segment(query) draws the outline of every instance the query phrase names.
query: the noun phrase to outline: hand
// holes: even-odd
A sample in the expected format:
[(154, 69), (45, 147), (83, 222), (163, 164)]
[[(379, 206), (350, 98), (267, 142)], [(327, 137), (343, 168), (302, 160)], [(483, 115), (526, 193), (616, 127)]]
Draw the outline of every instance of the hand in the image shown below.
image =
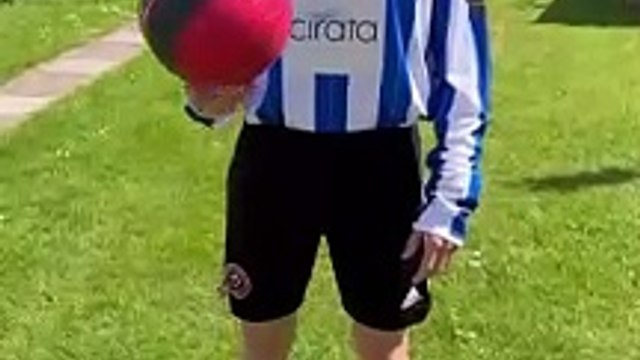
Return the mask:
[(448, 267), (454, 254), (458, 248), (458, 246), (447, 240), (439, 236), (424, 232), (416, 231), (410, 236), (402, 256), (402, 260), (408, 260), (417, 253), (422, 248), (422, 259), (416, 273), (412, 279), (413, 284), (417, 284), (426, 279), (434, 276), (445, 271)]
[(232, 114), (237, 110), (238, 106), (242, 103), (248, 92), (249, 88), (245, 86), (227, 86), (215, 88), (195, 88), (187, 85), (186, 90), (190, 102), (196, 109), (200, 115), (209, 118), (215, 118)]

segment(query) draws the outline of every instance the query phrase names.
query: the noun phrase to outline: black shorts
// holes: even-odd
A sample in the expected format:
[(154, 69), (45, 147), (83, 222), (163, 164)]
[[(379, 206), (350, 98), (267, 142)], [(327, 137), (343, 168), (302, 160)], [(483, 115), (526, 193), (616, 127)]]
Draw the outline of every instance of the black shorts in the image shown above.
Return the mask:
[[(223, 286), (228, 291), (233, 313), (244, 321), (259, 322), (280, 318), (295, 312), (302, 302), (311, 274), (321, 236), (325, 235), (344, 308), (355, 321), (379, 330), (400, 330), (425, 319), (431, 304), (426, 283), (413, 287), (410, 280), (417, 267), (420, 254), (408, 261), (401, 261), (401, 254), (411, 231), (420, 203), (420, 169), (416, 130), (412, 128), (378, 130), (347, 134), (317, 134), (267, 126), (245, 125), (240, 135), (228, 177), (227, 202), (226, 274)], [(410, 292), (419, 296), (406, 300)]]

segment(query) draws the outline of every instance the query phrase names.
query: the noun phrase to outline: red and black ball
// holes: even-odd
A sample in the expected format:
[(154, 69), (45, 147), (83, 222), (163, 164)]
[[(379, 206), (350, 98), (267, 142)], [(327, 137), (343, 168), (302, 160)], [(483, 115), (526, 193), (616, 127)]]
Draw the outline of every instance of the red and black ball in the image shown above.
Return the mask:
[(164, 66), (193, 86), (242, 85), (248, 84), (278, 58), (284, 49), (290, 33), (292, 13), (291, 0), (142, 0), (139, 15), (142, 31), (153, 53)]

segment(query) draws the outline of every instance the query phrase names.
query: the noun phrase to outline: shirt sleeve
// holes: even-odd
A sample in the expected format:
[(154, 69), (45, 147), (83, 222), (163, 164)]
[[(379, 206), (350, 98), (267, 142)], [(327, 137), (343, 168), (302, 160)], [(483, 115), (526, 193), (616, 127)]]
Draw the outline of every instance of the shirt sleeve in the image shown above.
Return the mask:
[(438, 235), (458, 245), (463, 245), (466, 237), (468, 218), (477, 207), (482, 185), (481, 161), (483, 140), (487, 129), (488, 120), (491, 64), (485, 7), (482, 0), (439, 0), (433, 2), (431, 28), (428, 47), (425, 55), (432, 89), (428, 101), (428, 114), (433, 123), (437, 143), (427, 156), (427, 166), (431, 172), (423, 187), (423, 203), (419, 218), (414, 224), (414, 229)]

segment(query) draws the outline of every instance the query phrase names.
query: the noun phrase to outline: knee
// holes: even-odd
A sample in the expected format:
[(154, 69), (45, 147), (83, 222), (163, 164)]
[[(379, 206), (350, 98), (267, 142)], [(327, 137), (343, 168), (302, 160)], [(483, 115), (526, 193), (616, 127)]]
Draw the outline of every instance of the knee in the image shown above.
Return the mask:
[(296, 320), (295, 315), (291, 315), (283, 318), (270, 321), (257, 323), (244, 322), (241, 324), (244, 340), (243, 353), (242, 360), (285, 360), (290, 350), (291, 345), (295, 336)]
[(356, 351), (360, 360), (409, 360), (409, 343), (408, 332), (404, 330), (398, 331), (383, 331), (374, 329), (361, 324), (356, 323), (353, 327), (353, 338)]

